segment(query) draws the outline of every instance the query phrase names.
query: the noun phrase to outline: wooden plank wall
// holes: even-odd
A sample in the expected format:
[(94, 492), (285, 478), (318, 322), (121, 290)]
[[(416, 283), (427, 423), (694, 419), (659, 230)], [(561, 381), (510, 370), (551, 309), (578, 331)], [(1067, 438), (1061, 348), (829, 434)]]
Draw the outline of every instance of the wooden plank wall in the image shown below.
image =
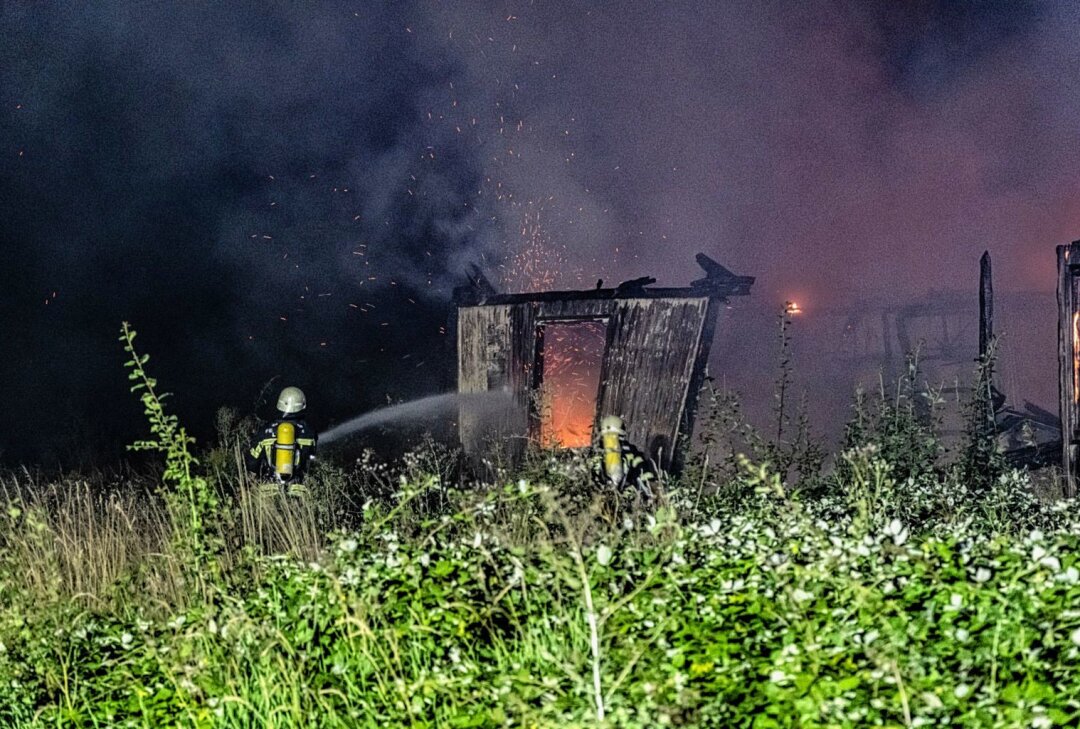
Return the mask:
[(533, 393), (534, 387), (534, 368), (536, 364), (536, 334), (537, 308), (535, 304), (525, 303), (511, 306), (510, 319), (512, 344), (510, 353), (509, 386), (513, 400), (511, 419), (506, 431), (510, 439), (506, 445), (509, 457), (515, 462), (519, 462), (526, 450), (528, 438), (534, 435), (531, 431), (531, 416), (535, 406)]
[[(708, 361), (711, 350), (720, 308), (723, 304), (719, 299), (709, 299), (694, 361), (692, 367), (681, 419), (676, 437), (682, 436), (689, 439), (693, 434), (699, 397), (708, 373)], [(680, 444), (676, 440), (671, 467), (677, 474), (684, 465), (683, 460), (688, 448), (680, 448)]]
[(1059, 320), (1058, 336), (1059, 378), (1059, 413), (1061, 418), (1063, 451), (1062, 458), (1064, 495), (1069, 498), (1075, 497), (1080, 453), (1080, 434), (1077, 429), (1080, 422), (1080, 374), (1077, 367), (1077, 358), (1080, 354), (1080, 338), (1077, 333), (1080, 322), (1080, 298), (1078, 290), (1080, 275), (1080, 240), (1069, 245), (1057, 247), (1058, 269), (1058, 283), (1057, 292)]
[(623, 417), (631, 441), (660, 461), (661, 467), (668, 468), (672, 461), (673, 449), (693, 373), (709, 302), (706, 297), (678, 299), (627, 299), (617, 301), (609, 326), (609, 344), (601, 374), (600, 415), (615, 414)]
[[(499, 390), (509, 384), (510, 341), (510, 306), (486, 306), (482, 307), (464, 307), (459, 310), (457, 331), (458, 351), (458, 391), (464, 395), (488, 392), (493, 389)], [(478, 400), (463, 398), (459, 405), (459, 429), (462, 445), (467, 453), (478, 454), (482, 452), (492, 428)]]
[(505, 393), (510, 400), (504, 404), (491, 398), (463, 399), (459, 406), (459, 431), (463, 448), (468, 454), (481, 455), (495, 442), (506, 444), (509, 457), (514, 458), (524, 451), (530, 399), (531, 370), (534, 354), (531, 344), (535, 338), (535, 306), (528, 304), (463, 307), (459, 310), (457, 331), (458, 343), (458, 391), (465, 395), (481, 393)]

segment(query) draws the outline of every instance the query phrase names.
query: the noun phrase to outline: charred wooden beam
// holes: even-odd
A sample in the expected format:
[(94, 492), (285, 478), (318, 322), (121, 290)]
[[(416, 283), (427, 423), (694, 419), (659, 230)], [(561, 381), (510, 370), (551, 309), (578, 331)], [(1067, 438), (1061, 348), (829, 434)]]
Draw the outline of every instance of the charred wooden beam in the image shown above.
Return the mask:
[(613, 288), (604, 288), (602, 279), (598, 280), (596, 288), (587, 290), (572, 290), (503, 294), (498, 293), (478, 268), (473, 266), (467, 276), (467, 283), (454, 289), (453, 302), (459, 306), (494, 305), (511, 305), (523, 303), (579, 301), (598, 301), (620, 299), (695, 298), (705, 297), (712, 299), (725, 300), (732, 296), (749, 296), (755, 277), (737, 275), (704, 254), (698, 253), (696, 260), (706, 273), (705, 277), (694, 281), (687, 287), (671, 287), (649, 288), (656, 279), (652, 277), (642, 277), (624, 282)]
[(477, 305), (497, 295), (497, 291), (477, 265), (473, 264), (466, 275), (467, 283), (453, 288), (452, 299), (457, 306), (468, 306)]

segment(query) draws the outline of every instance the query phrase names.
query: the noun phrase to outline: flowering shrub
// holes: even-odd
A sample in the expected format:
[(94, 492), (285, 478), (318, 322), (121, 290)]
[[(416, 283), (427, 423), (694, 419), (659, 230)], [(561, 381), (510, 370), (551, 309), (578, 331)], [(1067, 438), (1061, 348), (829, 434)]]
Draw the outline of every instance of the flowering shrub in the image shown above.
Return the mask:
[[(871, 483), (848, 483), (851, 498), (797, 499), (767, 468), (746, 466), (739, 499), (708, 498), (674, 487), (658, 511), (611, 523), (607, 514), (585, 510), (569, 518), (557, 490), (523, 481), (482, 493), (456, 493), (454, 506), (420, 526), (407, 506), (437, 484), (436, 478), (404, 483), (395, 503), (369, 505), (361, 528), (332, 534), (319, 561), (248, 553), (246, 569), (214, 595), (175, 610), (135, 602), (113, 613), (68, 602), (32, 606), (19, 595), (19, 575), (4, 561), (0, 615), (0, 725), (9, 726), (687, 726), (1057, 726), (1080, 719), (1080, 679), (1074, 667), (1080, 655), (1080, 524), (1071, 506), (1044, 506), (1024, 495), (1024, 476), (1010, 473), (985, 496), (967, 496), (947, 479), (892, 481), (871, 450), (853, 470)], [(572, 466), (557, 479), (575, 479)]]

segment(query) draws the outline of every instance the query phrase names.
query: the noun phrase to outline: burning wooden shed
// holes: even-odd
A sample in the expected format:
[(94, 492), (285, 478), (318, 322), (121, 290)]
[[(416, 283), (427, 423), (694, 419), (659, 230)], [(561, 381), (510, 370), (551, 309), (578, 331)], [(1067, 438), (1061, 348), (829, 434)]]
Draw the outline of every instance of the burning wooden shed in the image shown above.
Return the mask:
[[(520, 458), (529, 442), (556, 447), (588, 446), (594, 426), (602, 415), (613, 414), (623, 416), (630, 440), (648, 452), (663, 468), (677, 468), (676, 439), (692, 430), (697, 395), (704, 378), (719, 306), (731, 296), (748, 295), (755, 278), (736, 275), (701, 253), (696, 258), (707, 275), (682, 288), (649, 288), (656, 280), (647, 277), (625, 282), (616, 287), (589, 290), (512, 294), (498, 294), (477, 270), (470, 285), (456, 290), (457, 316), (458, 389), (462, 395), (459, 422), (461, 443), (467, 455), (478, 458), (496, 443), (512, 461)], [(484, 394), (503, 393), (502, 407), (494, 408)]]

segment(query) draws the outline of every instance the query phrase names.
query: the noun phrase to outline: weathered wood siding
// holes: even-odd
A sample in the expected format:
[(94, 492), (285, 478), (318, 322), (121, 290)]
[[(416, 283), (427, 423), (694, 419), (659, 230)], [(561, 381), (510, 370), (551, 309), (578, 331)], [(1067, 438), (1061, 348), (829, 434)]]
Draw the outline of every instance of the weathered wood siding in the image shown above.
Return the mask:
[(1080, 456), (1080, 434), (1077, 429), (1080, 422), (1080, 376), (1076, 361), (1080, 348), (1078, 337), (1080, 307), (1080, 242), (1057, 247), (1058, 269), (1058, 282), (1057, 293), (1059, 312), (1058, 351), (1059, 361), (1059, 411), (1062, 428), (1062, 457), (1064, 496), (1071, 498), (1076, 495), (1076, 482)]
[(630, 299), (617, 301), (609, 325), (609, 341), (601, 375), (599, 414), (619, 414), (626, 423), (629, 439), (667, 467), (671, 465), (674, 446), (698, 355), (709, 299), (703, 297), (678, 299)]
[(466, 307), (459, 309), (457, 330), (458, 346), (458, 391), (465, 395), (481, 393), (506, 393), (510, 400), (509, 407), (485, 398), (471, 399), (463, 398), (459, 408), (459, 430), (463, 447), (469, 454), (481, 454), (493, 439), (505, 442), (512, 457), (523, 450), (529, 425), (528, 418), (531, 380), (534, 352), (531, 343), (535, 340), (534, 306), (527, 304)]
[(534, 369), (536, 365), (536, 306), (532, 304), (516, 304), (511, 307), (510, 318), (512, 342), (509, 374), (510, 378), (509, 385), (513, 400), (512, 407), (512, 419), (506, 431), (511, 439), (507, 444), (507, 451), (510, 457), (516, 461), (522, 457), (527, 445), (527, 440), (531, 435), (531, 415), (534, 408), (533, 394), (535, 386)]
[[(716, 299), (708, 299), (700, 336), (688, 386), (681, 419), (676, 436), (689, 438), (693, 435), (699, 398), (703, 386), (708, 373), (708, 362), (714, 338), (721, 302)], [(676, 441), (671, 466), (674, 472), (680, 472), (684, 464), (682, 460), (688, 448), (679, 448), (680, 444)]]

